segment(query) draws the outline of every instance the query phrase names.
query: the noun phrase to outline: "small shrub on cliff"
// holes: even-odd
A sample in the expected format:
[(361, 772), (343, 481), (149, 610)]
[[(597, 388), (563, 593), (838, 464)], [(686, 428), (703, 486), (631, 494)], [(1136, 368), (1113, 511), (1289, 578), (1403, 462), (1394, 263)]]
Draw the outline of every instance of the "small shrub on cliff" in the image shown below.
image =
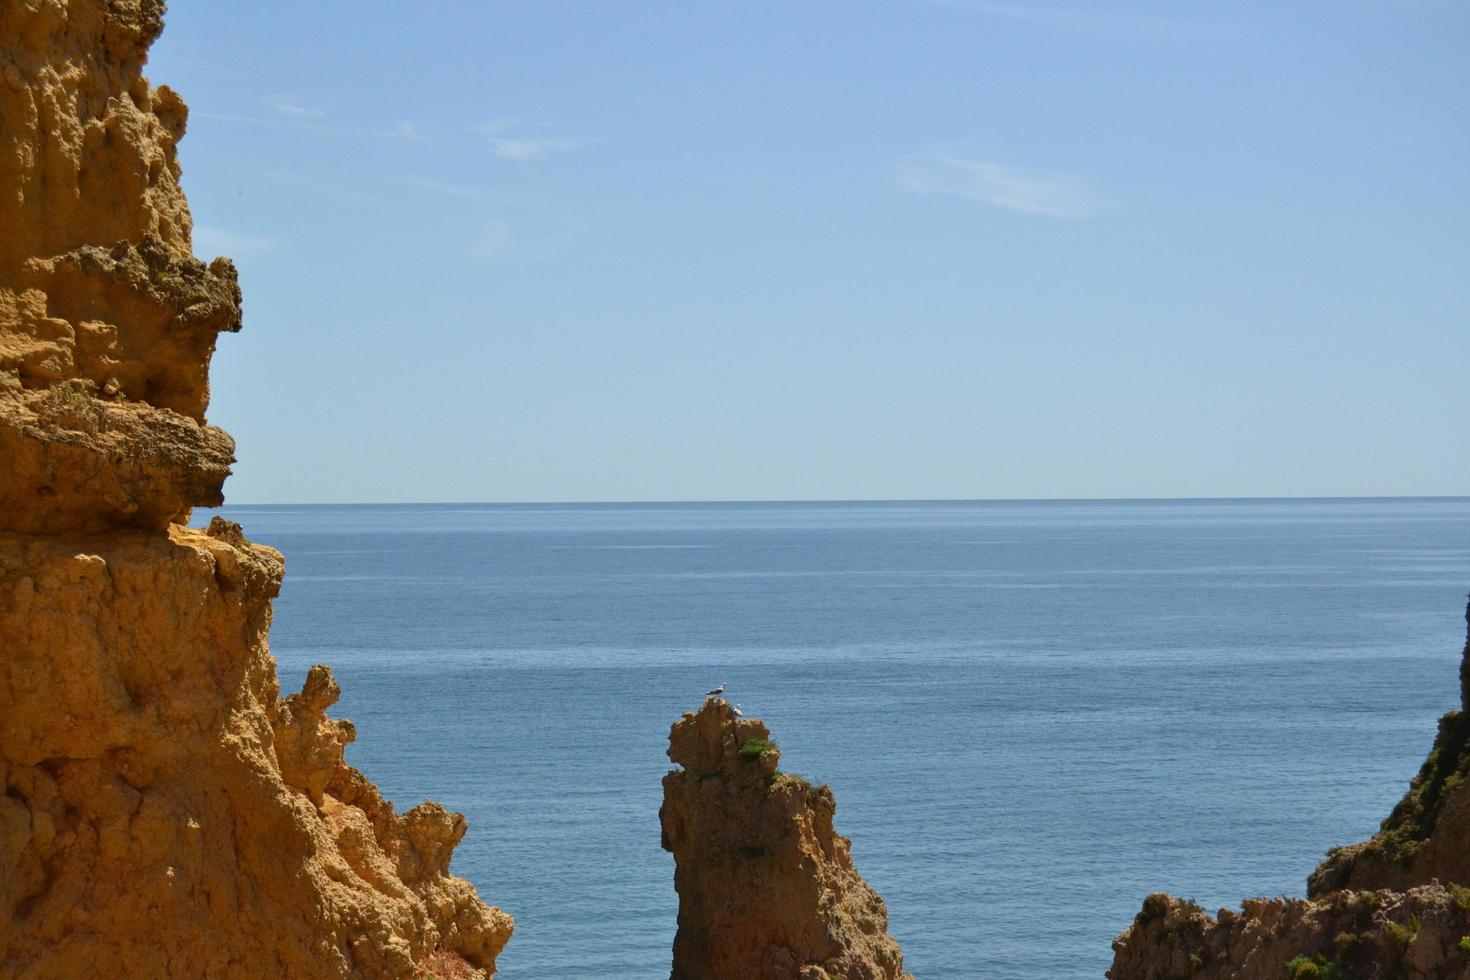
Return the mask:
[(71, 379), (52, 386), (47, 391), (45, 400), (38, 409), (39, 413), (71, 430), (97, 433), (105, 417), (105, 411), (92, 399), (92, 390), (86, 381)]
[(90, 393), (86, 382), (76, 379), (70, 379), (54, 385), (48, 389), (47, 395), (55, 404), (74, 408), (79, 407), (90, 406)]
[(776, 746), (767, 739), (750, 739), (743, 744), (739, 753), (744, 760), (751, 761), (758, 759), (767, 752), (775, 750)]
[(770, 782), (772, 786), (776, 786), (788, 784), (792, 784), (797, 786), (804, 790), (810, 791), (812, 787), (809, 781), (797, 774), (786, 772), (777, 772), (771, 776)]
[(1338, 965), (1328, 960), (1320, 954), (1310, 955), (1303, 954), (1294, 958), (1287, 964), (1286, 973), (1288, 980), (1347, 980), (1347, 976)]
[(1419, 772), (1411, 782), (1409, 791), (1384, 822), (1382, 829), (1367, 849), (1379, 852), (1378, 856), (1404, 864), (1411, 863), (1417, 854), (1419, 844), (1430, 836), (1447, 800), (1461, 790), (1470, 771), (1470, 720), (1462, 711), (1452, 711), (1441, 717), (1434, 745)]
[(1462, 936), (1458, 944), (1458, 949), (1470, 955), (1470, 936)]
[(1401, 958), (1420, 931), (1421, 923), (1417, 916), (1410, 916), (1406, 923), (1400, 924), (1389, 921), (1384, 922), (1380, 930), (1380, 939), (1388, 953), (1395, 958)]

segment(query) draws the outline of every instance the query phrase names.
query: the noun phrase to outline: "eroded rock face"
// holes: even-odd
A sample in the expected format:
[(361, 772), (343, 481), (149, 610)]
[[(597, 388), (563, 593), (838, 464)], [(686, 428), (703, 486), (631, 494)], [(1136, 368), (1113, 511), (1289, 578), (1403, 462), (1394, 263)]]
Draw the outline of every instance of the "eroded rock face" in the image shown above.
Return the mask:
[(353, 726), (325, 715), (340, 692), (326, 667), (313, 668), (302, 691), (281, 699), (266, 634), (285, 566), (277, 551), (248, 542), (238, 526), (217, 518), (206, 532), (182, 527), (192, 506), (218, 504), (234, 451), (229, 435), (203, 422), (216, 334), (240, 325), (240, 295), (229, 260), (195, 260), (174, 146), (185, 129), (184, 103), (139, 74), (164, 12), (159, 0), (13, 0), (0, 6), (0, 452), (0, 820), (0, 976), (258, 977), (486, 977), (512, 929), (509, 916), (480, 902), (472, 885), (447, 873), (451, 852), (466, 831), (464, 818), (430, 802), (400, 814), (342, 756)]
[(680, 901), (672, 975), (675, 979), (718, 978), (761, 980), (860, 978), (875, 980), (903, 977), (902, 951), (887, 931), (886, 905), (853, 868), (849, 840), (836, 834), (832, 824), (837, 804), (830, 789), (778, 771), (779, 754), (761, 720), (737, 718), (726, 700), (711, 697), (697, 714), (688, 712), (671, 728), (669, 758), (683, 768), (665, 775), (661, 843), (676, 859), (675, 885)]
[(1337, 891), (1319, 900), (1247, 899), (1239, 913), (1225, 908), (1212, 917), (1197, 905), (1162, 894), (1150, 895), (1135, 922), (1114, 944), (1115, 960), (1107, 976), (1113, 980), (1179, 980), (1183, 978), (1274, 980), (1386, 980), (1411, 977), (1448, 979), (1470, 977), (1470, 957), (1459, 943), (1470, 931), (1470, 890), (1435, 884), (1404, 891)]
[(0, 10), (0, 374), (0, 531), (47, 534), (133, 525), (161, 531), (195, 505), (217, 505), (234, 451), (228, 435), (203, 423), (208, 400), (208, 369), (218, 333), (240, 327), (240, 293), (232, 263), (220, 258), (207, 266), (192, 256), (190, 216), (180, 186), (176, 148), (188, 115), (176, 93), (152, 87), (140, 73), (148, 47), (161, 28), (161, 0), (13, 0)]
[(1470, 852), (1470, 686), (1470, 641), (1468, 637), (1461, 665), (1462, 707), (1441, 719), (1434, 747), (1406, 794), (1370, 841), (1334, 850), (1310, 877), (1307, 900), (1257, 899), (1245, 901), (1239, 914), (1224, 908), (1213, 918), (1197, 905), (1162, 894), (1150, 895), (1131, 927), (1117, 938), (1110, 980), (1162, 980), (1166, 978), (1239, 978), (1243, 980), (1290, 980), (1417, 977), (1450, 979), (1470, 977)]
[(0, 474), (0, 530), (34, 534), (95, 533), (126, 526), (163, 530), (172, 522), (185, 522), (192, 506), (217, 506), (223, 502), (222, 486), (234, 457), (234, 441), (223, 431), (170, 411), (132, 402), (112, 402), (94, 397), (88, 388), (72, 382), (41, 390), (25, 390), (0, 374), (0, 458), (5, 464)]
[(168, 87), (153, 88), (140, 73), (150, 45), (162, 29), (163, 0), (10, 0), (3, 7), (4, 44), (0, 49), (0, 120), (5, 121), (0, 146), (0, 228), (0, 267), (12, 273), (33, 259), (59, 256), (81, 247), (157, 238), (177, 260), (190, 260), (192, 224), (180, 184), (175, 145), (183, 135), (187, 116), (183, 101)]

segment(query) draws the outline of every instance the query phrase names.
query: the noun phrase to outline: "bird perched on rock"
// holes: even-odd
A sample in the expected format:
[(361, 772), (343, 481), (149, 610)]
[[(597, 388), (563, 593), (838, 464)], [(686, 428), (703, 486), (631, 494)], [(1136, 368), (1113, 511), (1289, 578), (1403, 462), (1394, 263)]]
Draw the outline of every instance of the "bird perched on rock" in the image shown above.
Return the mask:
[(723, 683), (714, 689), (707, 692), (705, 697), (716, 697), (723, 694), (726, 688), (726, 683)]
[(739, 703), (736, 703), (732, 710), (734, 717), (739, 718), (744, 717), (743, 712)]

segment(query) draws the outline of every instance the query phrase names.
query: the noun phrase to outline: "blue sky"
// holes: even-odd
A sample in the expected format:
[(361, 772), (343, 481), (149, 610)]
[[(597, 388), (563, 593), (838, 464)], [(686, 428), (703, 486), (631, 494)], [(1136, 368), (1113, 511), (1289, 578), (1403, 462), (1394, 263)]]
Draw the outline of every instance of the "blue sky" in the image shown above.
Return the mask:
[(1470, 7), (1455, 0), (1013, 3), (930, 0), (378, 2), (174, 1), (147, 73), (181, 92), (193, 110), (181, 153), (201, 257), (234, 256), (246, 291), (245, 332), (219, 344), (211, 416), (240, 442), (231, 502), (1461, 494), (1470, 491), (1470, 235)]

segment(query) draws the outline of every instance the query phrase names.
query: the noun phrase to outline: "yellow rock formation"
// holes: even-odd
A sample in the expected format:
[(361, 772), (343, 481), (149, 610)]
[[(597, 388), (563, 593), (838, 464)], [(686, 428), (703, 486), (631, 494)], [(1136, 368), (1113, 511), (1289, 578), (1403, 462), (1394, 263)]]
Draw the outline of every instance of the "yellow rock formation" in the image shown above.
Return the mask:
[(196, 261), (175, 151), (188, 117), (182, 100), (141, 76), (148, 46), (162, 27), (162, 0), (13, 0), (0, 6), (0, 449), (0, 823), (0, 975), (34, 977), (485, 977), (511, 933), (511, 917), (482, 903), (469, 883), (448, 874), (450, 853), (465, 832), (464, 818), (428, 802), (399, 815), (342, 756), (353, 727), (325, 715), (339, 691), (326, 667), (313, 668), (302, 691), (282, 699), (266, 636), (284, 568), (278, 552), (246, 541), (238, 526), (216, 518), (207, 532), (182, 527), (192, 506), (218, 504), (234, 451), (229, 436), (205, 423), (209, 364), (218, 332), (240, 328), (240, 295), (229, 260)]
[(680, 899), (672, 976), (676, 980), (789, 980), (895, 980), (904, 976), (901, 947), (887, 932), (887, 910), (881, 897), (868, 886), (852, 865), (849, 840), (836, 834), (832, 823), (837, 804), (831, 790), (778, 771), (779, 754), (761, 720), (737, 718), (726, 700), (710, 697), (698, 713), (687, 713), (672, 726), (668, 756), (682, 768), (668, 773), (663, 780), (665, 797), (660, 813), (663, 845), (676, 859), (675, 887)]

